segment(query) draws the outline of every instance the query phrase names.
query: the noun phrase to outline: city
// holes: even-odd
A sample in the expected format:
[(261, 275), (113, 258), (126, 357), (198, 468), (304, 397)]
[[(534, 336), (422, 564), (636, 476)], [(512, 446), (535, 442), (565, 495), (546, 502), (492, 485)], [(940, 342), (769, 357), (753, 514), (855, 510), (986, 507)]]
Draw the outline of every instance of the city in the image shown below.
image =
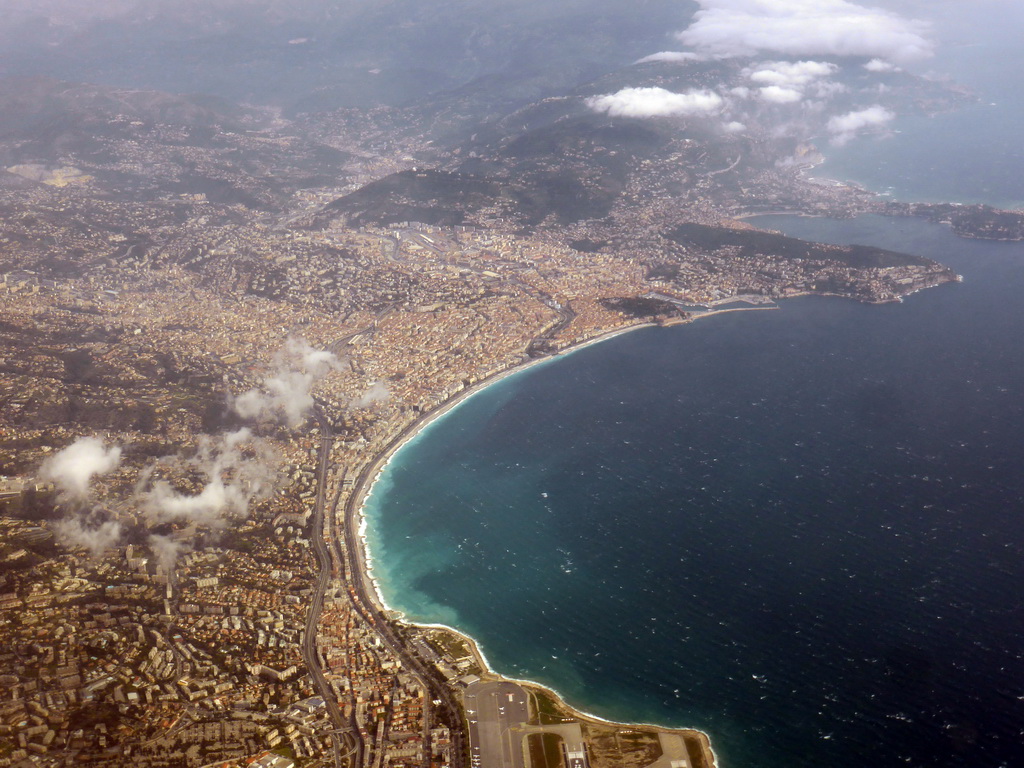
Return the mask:
[[(911, 215), (950, 223), (964, 236), (1019, 240), (1024, 215), (981, 207), (899, 206), (852, 186), (816, 183), (807, 174), (821, 158), (810, 141), (775, 136), (769, 118), (726, 136), (703, 117), (658, 117), (652, 129), (587, 111), (577, 93), (520, 104), (512, 121), (487, 124), (494, 136), (440, 141), (480, 116), (471, 110), (438, 116), (432, 106), (352, 108), (293, 114), (159, 92), (68, 84), (39, 76), (18, 81), (43, 107), (2, 94), (1, 105), (36, 126), (55, 109), (71, 126), (56, 137), (28, 130), (0, 135), (0, 378), (0, 767), (87, 765), (383, 768), (403, 766), (712, 768), (716, 762), (707, 734), (608, 722), (575, 711), (542, 686), (503, 679), (487, 667), (472, 640), (449, 630), (412, 625), (382, 604), (368, 567), (361, 506), (385, 462), (415, 433), (465, 395), (531, 363), (636, 327), (682, 323), (730, 309), (772, 307), (785, 298), (815, 293), (880, 304), (958, 279), (954, 271), (934, 261), (886, 251), (819, 245), (760, 231), (747, 217), (762, 213)], [(741, 84), (750, 74), (728, 63), (700, 61), (681, 75), (658, 62), (640, 68), (649, 86)], [(886, 92), (938, 110), (968, 98), (956, 89), (900, 78)], [(56, 467), (85, 440), (102, 460), (75, 485)], [(587, 94), (611, 90), (617, 71), (586, 84)], [(558, 115), (534, 131), (525, 126), (546, 110)]]

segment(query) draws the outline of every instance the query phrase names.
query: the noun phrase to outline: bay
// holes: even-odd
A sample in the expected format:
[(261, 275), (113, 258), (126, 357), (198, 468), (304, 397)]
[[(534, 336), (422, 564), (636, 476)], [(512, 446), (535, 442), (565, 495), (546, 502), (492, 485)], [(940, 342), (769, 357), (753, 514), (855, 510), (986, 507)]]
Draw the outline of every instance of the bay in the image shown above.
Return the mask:
[[(955, 267), (965, 281), (916, 294), (901, 304), (867, 306), (839, 299), (809, 297), (785, 301), (779, 310), (730, 314), (684, 326), (633, 332), (521, 373), (485, 390), (433, 425), (395, 457), (368, 503), (369, 538), (382, 591), (390, 604), (420, 621), (449, 623), (477, 637), (497, 670), (553, 685), (575, 706), (614, 719), (703, 728), (725, 766), (1012, 766), (1024, 764), (1024, 602), (1023, 598), (1024, 430), (1024, 245), (958, 239), (940, 224), (868, 216), (845, 220), (763, 216), (755, 222), (809, 240), (869, 244), (925, 255)], [(946, 2), (943, 59), (936, 67), (977, 88), (979, 102), (961, 113), (899, 119), (890, 138), (864, 138), (828, 150), (828, 161), (815, 174), (851, 180), (906, 200), (952, 200), (1020, 207), (1024, 166), (1016, 134), (1024, 103), (1005, 73), (1021, 60), (1015, 24), (1002, 22), (1007, 6), (985, 0), (967, 9)]]
[(783, 217), (759, 221), (797, 236), (840, 242), (863, 242), (932, 255), (962, 271), (966, 279), (885, 307), (814, 297), (785, 301), (780, 310), (726, 315), (677, 328), (638, 330), (513, 377), (473, 397), (398, 453), (368, 504), (371, 546), (385, 598), (415, 620), (450, 623), (477, 638), (498, 671), (552, 685), (577, 706), (609, 718), (707, 729), (725, 765), (854, 765), (1019, 764), (1024, 707), (1022, 558), (1024, 352), (1018, 342), (1024, 331), (1024, 245), (955, 239), (947, 228), (920, 221), (866, 217), (850, 221)]
[(930, 0), (915, 9), (903, 9), (918, 17), (934, 17), (934, 35), (938, 38), (937, 59), (917, 63), (918, 74), (954, 82), (967, 88), (975, 101), (961, 109), (933, 114), (906, 114), (895, 119), (882, 134), (857, 138), (842, 146), (829, 146), (823, 136), (820, 141), (827, 158), (813, 175), (852, 182), (902, 201), (982, 203), (1009, 209), (1024, 209), (1024, 150), (1018, 129), (1024, 119), (1024, 96), (1017, 74), (1024, 65), (1024, 51), (1019, 43), (1024, 25), (1024, 8), (1020, 4), (989, 0), (961, 3), (950, 0)]

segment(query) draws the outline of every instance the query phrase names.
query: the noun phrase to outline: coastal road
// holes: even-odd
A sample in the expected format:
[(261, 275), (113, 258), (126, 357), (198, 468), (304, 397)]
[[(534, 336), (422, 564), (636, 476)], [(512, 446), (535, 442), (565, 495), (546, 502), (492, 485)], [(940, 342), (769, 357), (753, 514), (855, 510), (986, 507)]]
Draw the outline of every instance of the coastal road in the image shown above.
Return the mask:
[[(423, 417), (430, 418), (431, 414), (425, 414), (407, 425), (374, 458), (358, 467), (357, 474), (344, 506), (344, 522), (341, 533), (344, 540), (344, 549), (336, 538), (332, 543), (332, 554), (337, 558), (336, 562), (345, 564), (350, 577), (354, 608), (400, 660), (405, 668), (418, 678), (428, 692), (427, 702), (432, 704), (438, 720), (451, 725), (451, 768), (466, 768), (466, 744), (462, 703), (450, 684), (440, 678), (438, 671), (430, 661), (422, 658), (406, 640), (398, 636), (394, 626), (378, 605), (366, 575), (364, 544), (358, 536), (358, 519), (365, 492), (376, 476), (387, 456), (419, 428)], [(577, 315), (570, 305), (557, 305), (550, 295), (536, 290), (514, 278), (516, 285), (557, 312), (558, 320), (553, 326), (532, 339), (529, 348), (549, 339), (571, 324)], [(523, 711), (512, 716), (510, 708), (497, 712), (501, 717), (499, 724), (508, 721), (508, 726), (501, 732), (508, 733), (513, 717), (521, 717), (516, 725), (527, 723), (528, 717), (525, 694), (519, 686), (514, 686), (521, 694), (521, 705), (515, 700), (509, 702), (514, 709), (521, 706)], [(393, 307), (389, 306), (379, 313), (373, 324), (335, 341), (329, 348), (337, 354), (353, 336), (371, 329)], [(522, 749), (509, 750), (509, 763), (493, 763), (511, 768), (523, 768)], [(482, 765), (472, 753), (471, 758), (474, 768), (490, 768), (490, 764)], [(430, 746), (429, 735), (424, 741), (426, 760), (429, 765)], [(337, 495), (329, 513), (336, 520), (338, 500)], [(326, 419), (320, 416), (322, 429), (327, 429)], [(318, 508), (322, 501), (322, 486), (318, 497)], [(322, 534), (312, 538), (322, 544)], [(429, 729), (431, 718), (424, 709)]]
[(477, 682), (468, 686), (463, 697), (469, 729), (471, 768), (524, 768), (523, 738), (525, 733), (522, 729), (529, 721), (528, 697), (523, 688), (513, 682)]
[[(363, 543), (359, 538), (357, 522), (361, 500), (367, 486), (371, 482), (388, 450), (376, 459), (362, 466), (345, 503), (343, 533), (345, 545), (344, 552), (354, 594), (353, 607), (378, 634), (385, 643), (400, 660), (405, 668), (419, 679), (427, 692), (427, 703), (432, 703), (439, 720), (446, 722), (451, 726), (451, 768), (465, 768), (462, 720), (459, 703), (452, 688), (441, 679), (435, 667), (416, 653), (411, 644), (398, 636), (392, 623), (382, 612), (371, 593), (372, 588), (366, 576)], [(416, 427), (415, 423), (409, 425), (395, 440), (392, 445), (402, 440)], [(425, 751), (429, 762), (430, 744), (425, 739)]]

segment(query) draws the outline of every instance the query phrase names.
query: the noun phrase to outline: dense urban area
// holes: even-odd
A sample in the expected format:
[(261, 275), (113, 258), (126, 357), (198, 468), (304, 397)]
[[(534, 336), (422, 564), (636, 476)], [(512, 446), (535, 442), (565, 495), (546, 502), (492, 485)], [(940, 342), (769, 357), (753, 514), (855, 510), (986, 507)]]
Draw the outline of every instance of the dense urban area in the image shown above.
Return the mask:
[[(606, 723), (575, 712), (539, 686), (503, 680), (487, 668), (470, 638), (407, 624), (379, 603), (367, 566), (360, 524), (362, 500), (389, 454), (462, 395), (532, 361), (639, 325), (684, 323), (723, 311), (771, 309), (788, 297), (819, 293), (884, 303), (958, 278), (951, 270), (926, 258), (876, 249), (813, 244), (756, 229), (747, 217), (767, 211), (839, 216), (868, 212), (943, 220), (964, 236), (1021, 239), (1022, 215), (983, 207), (887, 203), (855, 187), (812, 179), (819, 155), (811, 137), (777, 136), (768, 114), (724, 131), (706, 114), (626, 118), (586, 106), (626, 82), (652, 88), (744, 87), (747, 61), (655, 61), (605, 75), (573, 92), (526, 103), (474, 130), (481, 117), (458, 98), (425, 106), (309, 109), (286, 118), (276, 111), (160, 92), (77, 84), (40, 76), (8, 78), (0, 89), (0, 447), (0, 767), (87, 765), (395, 768), (405, 766), (712, 768), (712, 745), (703, 733)], [(886, 100), (921, 111), (953, 108), (971, 98), (961, 90), (896, 72), (884, 74)]]

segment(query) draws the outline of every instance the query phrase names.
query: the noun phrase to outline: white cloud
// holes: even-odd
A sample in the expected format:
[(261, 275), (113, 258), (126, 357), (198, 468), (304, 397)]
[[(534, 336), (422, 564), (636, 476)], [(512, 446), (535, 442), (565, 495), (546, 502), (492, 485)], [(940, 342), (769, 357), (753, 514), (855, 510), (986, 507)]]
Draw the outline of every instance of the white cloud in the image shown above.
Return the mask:
[(868, 71), (877, 73), (884, 72), (896, 72), (901, 70), (893, 64), (880, 58), (873, 58), (862, 66)]
[(850, 91), (846, 85), (832, 81), (819, 81), (811, 85), (808, 90), (811, 95), (817, 98), (825, 99), (830, 98), (840, 93), (844, 93)]
[(603, 112), (613, 117), (635, 117), (640, 118), (670, 116), (706, 115), (720, 111), (725, 101), (717, 94), (706, 90), (677, 93), (656, 87), (643, 87), (641, 88), (625, 88), (615, 93), (588, 98), (585, 102), (588, 107), (597, 112)]
[(804, 60), (806, 61), (788, 62), (782, 61), (763, 64), (760, 68), (749, 72), (749, 79), (763, 85), (774, 85), (795, 89), (802, 88), (813, 81), (830, 76), (838, 68), (833, 64), (823, 62)]
[(112, 472), (120, 464), (122, 449), (118, 446), (107, 447), (96, 437), (83, 437), (44, 461), (39, 472), (41, 478), (54, 482), (59, 491), (59, 499), (65, 507), (65, 516), (53, 526), (55, 534), (64, 545), (87, 548), (93, 556), (98, 556), (120, 540), (123, 530), (121, 523), (112, 517), (112, 513), (103, 505), (93, 505), (90, 501), (90, 487), (94, 477)]
[(168, 572), (172, 570), (181, 551), (187, 549), (188, 545), (184, 542), (176, 540), (172, 537), (158, 534), (154, 534), (149, 537), (148, 543), (157, 561), (158, 567), (164, 572)]
[(801, 91), (790, 88), (786, 88), (775, 85), (771, 85), (760, 89), (759, 95), (762, 100), (778, 104), (789, 104), (799, 102), (803, 97)]
[(670, 62), (699, 61), (704, 60), (706, 57), (693, 52), (686, 52), (664, 51), (643, 57), (635, 62), (635, 64), (641, 64), (651, 62)]
[(350, 401), (349, 407), (357, 409), (367, 408), (376, 403), (385, 402), (390, 398), (390, 390), (384, 382), (374, 382), (364, 394)]
[(100, 440), (94, 437), (82, 437), (45, 461), (40, 468), (40, 475), (42, 479), (54, 482), (62, 493), (73, 501), (80, 502), (86, 499), (91, 481), (94, 476), (108, 473), (117, 467), (121, 458), (121, 448), (117, 446), (106, 448)]
[(829, 120), (827, 127), (832, 136), (832, 142), (840, 146), (853, 138), (857, 133), (865, 129), (876, 128), (881, 126), (892, 120), (896, 115), (878, 104), (862, 110), (852, 111), (846, 114), (834, 117)]
[(262, 390), (254, 388), (235, 398), (232, 404), (235, 411), (245, 419), (281, 418), (291, 428), (299, 427), (315, 404), (311, 392), (314, 383), (332, 370), (336, 370), (341, 365), (336, 356), (329, 351), (313, 349), (303, 340), (290, 338), (285, 347), (275, 358), (277, 373), (264, 380)]
[(932, 45), (926, 37), (927, 25), (877, 8), (870, 8), (843, 0), (697, 0), (702, 7), (694, 16), (694, 22), (676, 37), (688, 46), (715, 56), (751, 56), (763, 51), (793, 56), (833, 55), (838, 56), (864, 56), (900, 62), (920, 59), (931, 55)]
[[(201, 435), (196, 454), (188, 459), (181, 456), (165, 457), (147, 468), (139, 479), (136, 495), (139, 504), (150, 518), (158, 522), (183, 521), (214, 527), (222, 527), (229, 518), (240, 518), (245, 516), (252, 501), (266, 498), (276, 485), (278, 457), (264, 440), (255, 437), (245, 428), (213, 438)], [(187, 470), (205, 477), (205, 483), (198, 493), (191, 495), (179, 492), (166, 479), (153, 480), (155, 473), (168, 469)]]
[(80, 546), (88, 549), (94, 557), (98, 557), (121, 540), (123, 529), (121, 523), (115, 520), (109, 520), (94, 524), (84, 518), (78, 517), (70, 517), (59, 521), (55, 526), (55, 532), (59, 540), (69, 546)]
[(736, 121), (732, 121), (727, 123), (723, 125), (724, 130), (730, 133), (738, 133), (746, 130), (746, 126), (744, 123)]
[(255, 389), (250, 390), (238, 397), (234, 404), (236, 412), (245, 419), (258, 419), (280, 414), (287, 425), (294, 428), (301, 425), (306, 415), (315, 403), (310, 392), (314, 379), (311, 373), (300, 371), (285, 371), (265, 380), (263, 385), (266, 393)]
[(153, 493), (153, 508), (159, 515), (161, 520), (187, 519), (207, 524), (213, 524), (220, 520), (221, 514), (239, 514), (248, 508), (248, 499), (238, 486), (226, 484), (220, 477), (214, 477), (207, 483), (199, 494), (190, 496), (175, 493), (168, 484), (156, 484)]
[[(141, 509), (156, 522), (177, 521), (221, 527), (230, 519), (245, 516), (252, 501), (266, 498), (276, 487), (280, 458), (266, 441), (254, 436), (248, 428), (215, 437), (200, 435), (194, 453), (167, 456), (153, 462), (142, 471), (137, 481), (130, 509)], [(55, 482), (61, 492), (60, 500), (66, 505), (64, 518), (54, 524), (54, 533), (64, 545), (87, 548), (94, 556), (123, 543), (133, 524), (125, 515), (126, 504), (90, 502), (90, 485), (96, 476), (114, 471), (120, 463), (122, 450), (119, 446), (106, 447), (98, 438), (87, 437), (79, 439), (44, 462), (39, 472), (41, 478)], [(172, 565), (176, 554), (187, 542), (155, 535), (150, 538), (150, 545), (164, 567)], [(193, 496), (179, 492), (165, 479), (153, 479), (166, 469), (192, 478), (205, 477), (202, 489)], [(313, 371), (331, 363), (319, 353), (309, 356), (296, 345), (294, 350)]]

